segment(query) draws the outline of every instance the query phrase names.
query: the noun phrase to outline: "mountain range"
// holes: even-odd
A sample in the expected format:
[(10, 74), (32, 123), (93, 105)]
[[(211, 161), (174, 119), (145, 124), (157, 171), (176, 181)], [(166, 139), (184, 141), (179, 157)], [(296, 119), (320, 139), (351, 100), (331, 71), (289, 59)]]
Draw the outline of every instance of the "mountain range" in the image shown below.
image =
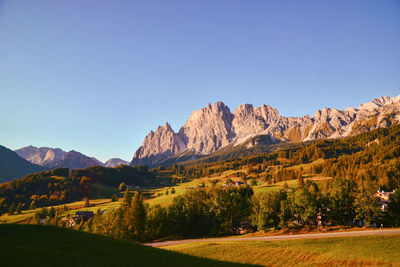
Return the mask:
[(25, 159), (30, 162), (47, 168), (53, 168), (66, 167), (72, 169), (78, 169), (85, 168), (93, 166), (115, 167), (122, 164), (129, 165), (129, 162), (117, 158), (113, 158), (104, 163), (100, 161), (94, 157), (89, 157), (79, 152), (72, 150), (68, 152), (64, 151), (59, 148), (40, 147), (28, 146), (14, 151), (21, 157)]
[(64, 167), (71, 169), (81, 169), (93, 166), (115, 167), (121, 165), (129, 165), (129, 162), (123, 160), (118, 158), (113, 158), (104, 163), (93, 157), (92, 158), (74, 150), (66, 152), (59, 148), (39, 147), (29, 146), (13, 151), (3, 146), (0, 146), (0, 183), (6, 182), (15, 179), (20, 178), (30, 173), (41, 172), (50, 169)]
[(356, 108), (348, 108), (341, 110), (334, 108), (325, 108), (318, 110), (312, 117), (308, 115), (301, 117), (282, 117), (276, 109), (268, 105), (256, 107), (250, 104), (242, 104), (232, 112), (223, 102), (217, 102), (213, 105), (209, 104), (205, 107), (192, 113), (187, 121), (178, 132), (174, 132), (169, 123), (158, 127), (155, 131), (151, 131), (145, 138), (142, 144), (134, 154), (131, 165), (142, 165), (156, 166), (173, 158), (183, 157), (183, 161), (212, 154), (228, 146), (236, 146), (246, 143), (255, 146), (248, 140), (258, 140), (254, 137), (263, 137), (262, 140), (267, 140), (271, 144), (284, 142), (293, 143), (330, 138), (341, 138), (382, 127), (387, 127), (400, 122), (400, 95), (392, 98), (387, 96), (381, 97), (360, 105)]

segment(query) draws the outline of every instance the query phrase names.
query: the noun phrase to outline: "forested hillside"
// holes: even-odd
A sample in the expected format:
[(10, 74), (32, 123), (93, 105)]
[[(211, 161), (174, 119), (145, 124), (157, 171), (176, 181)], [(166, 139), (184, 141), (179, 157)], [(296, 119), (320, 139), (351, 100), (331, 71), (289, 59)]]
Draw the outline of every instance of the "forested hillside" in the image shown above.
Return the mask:
[(13, 212), (17, 212), (24, 209), (61, 204), (92, 197), (95, 193), (96, 188), (94, 185), (99, 184), (105, 186), (111, 186), (117, 190), (119, 184), (123, 183), (134, 186), (153, 186), (158, 184), (159, 179), (155, 179), (154, 175), (145, 167), (131, 167), (123, 165), (113, 168), (95, 166), (84, 169), (70, 170), (67, 168), (61, 168), (34, 174), (30, 174), (21, 179), (6, 183), (0, 184), (0, 214), (8, 211)]

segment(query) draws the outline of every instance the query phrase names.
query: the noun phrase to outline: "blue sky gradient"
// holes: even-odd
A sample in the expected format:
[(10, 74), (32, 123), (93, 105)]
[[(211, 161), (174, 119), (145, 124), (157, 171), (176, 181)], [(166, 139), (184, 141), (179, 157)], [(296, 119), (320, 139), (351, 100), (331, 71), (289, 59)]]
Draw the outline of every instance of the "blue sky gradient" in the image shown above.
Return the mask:
[(128, 161), (149, 131), (168, 121), (176, 132), (184, 124), (193, 110), (203, 107), (210, 102), (222, 101), (233, 110), (240, 104), (249, 103), (259, 106), (265, 103), (277, 108), (282, 115), (289, 116), (313, 115), (316, 110), (326, 106), (342, 109), (362, 103), (383, 95), (394, 96), (400, 94), (400, 1), (357, 0), (347, 1), (279, 1), (253, 0), (151, 1), (53, 0), (22, 1), (0, 0), (0, 144), (15, 149), (28, 145), (58, 147), (68, 151), (74, 149), (104, 161), (112, 157), (120, 157)]

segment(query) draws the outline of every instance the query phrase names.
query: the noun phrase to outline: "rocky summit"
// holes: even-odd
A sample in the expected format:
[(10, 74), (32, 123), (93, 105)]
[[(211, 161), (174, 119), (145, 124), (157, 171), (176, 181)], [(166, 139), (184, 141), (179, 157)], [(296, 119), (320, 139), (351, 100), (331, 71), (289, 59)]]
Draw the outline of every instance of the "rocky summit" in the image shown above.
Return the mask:
[(386, 127), (400, 122), (400, 96), (390, 98), (386, 96), (375, 99), (356, 108), (348, 108), (341, 110), (334, 108), (324, 108), (318, 111), (311, 117), (307, 115), (303, 117), (282, 117), (275, 108), (267, 105), (256, 107), (250, 104), (243, 104), (232, 112), (224, 103), (218, 102), (213, 105), (209, 104), (204, 108), (194, 111), (181, 129), (176, 134), (168, 123), (157, 128), (155, 132), (151, 131), (145, 138), (142, 146), (138, 148), (132, 159), (131, 165), (155, 165), (181, 152), (190, 151), (198, 155), (208, 155), (230, 144), (236, 145), (241, 144), (256, 136), (267, 135), (275, 142), (298, 142), (330, 138), (337, 138), (349, 136), (381, 127)]

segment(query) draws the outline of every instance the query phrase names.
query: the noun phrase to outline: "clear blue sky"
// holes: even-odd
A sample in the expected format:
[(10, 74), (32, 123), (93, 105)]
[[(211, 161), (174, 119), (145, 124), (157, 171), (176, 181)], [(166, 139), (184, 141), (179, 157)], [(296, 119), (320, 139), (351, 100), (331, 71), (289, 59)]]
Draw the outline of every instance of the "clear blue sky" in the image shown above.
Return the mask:
[(74, 149), (104, 161), (112, 157), (120, 157), (128, 161), (149, 131), (168, 121), (177, 132), (193, 110), (220, 100), (233, 110), (241, 103), (251, 103), (257, 106), (265, 103), (277, 108), (282, 115), (291, 116), (313, 115), (316, 110), (326, 106), (340, 108), (357, 105), (383, 95), (394, 96), (400, 94), (400, 1), (359, 0), (303, 1), (234, 0), (165, 1), (42, 0), (0, 0), (0, 144), (15, 149), (28, 145), (58, 147), (67, 150)]

